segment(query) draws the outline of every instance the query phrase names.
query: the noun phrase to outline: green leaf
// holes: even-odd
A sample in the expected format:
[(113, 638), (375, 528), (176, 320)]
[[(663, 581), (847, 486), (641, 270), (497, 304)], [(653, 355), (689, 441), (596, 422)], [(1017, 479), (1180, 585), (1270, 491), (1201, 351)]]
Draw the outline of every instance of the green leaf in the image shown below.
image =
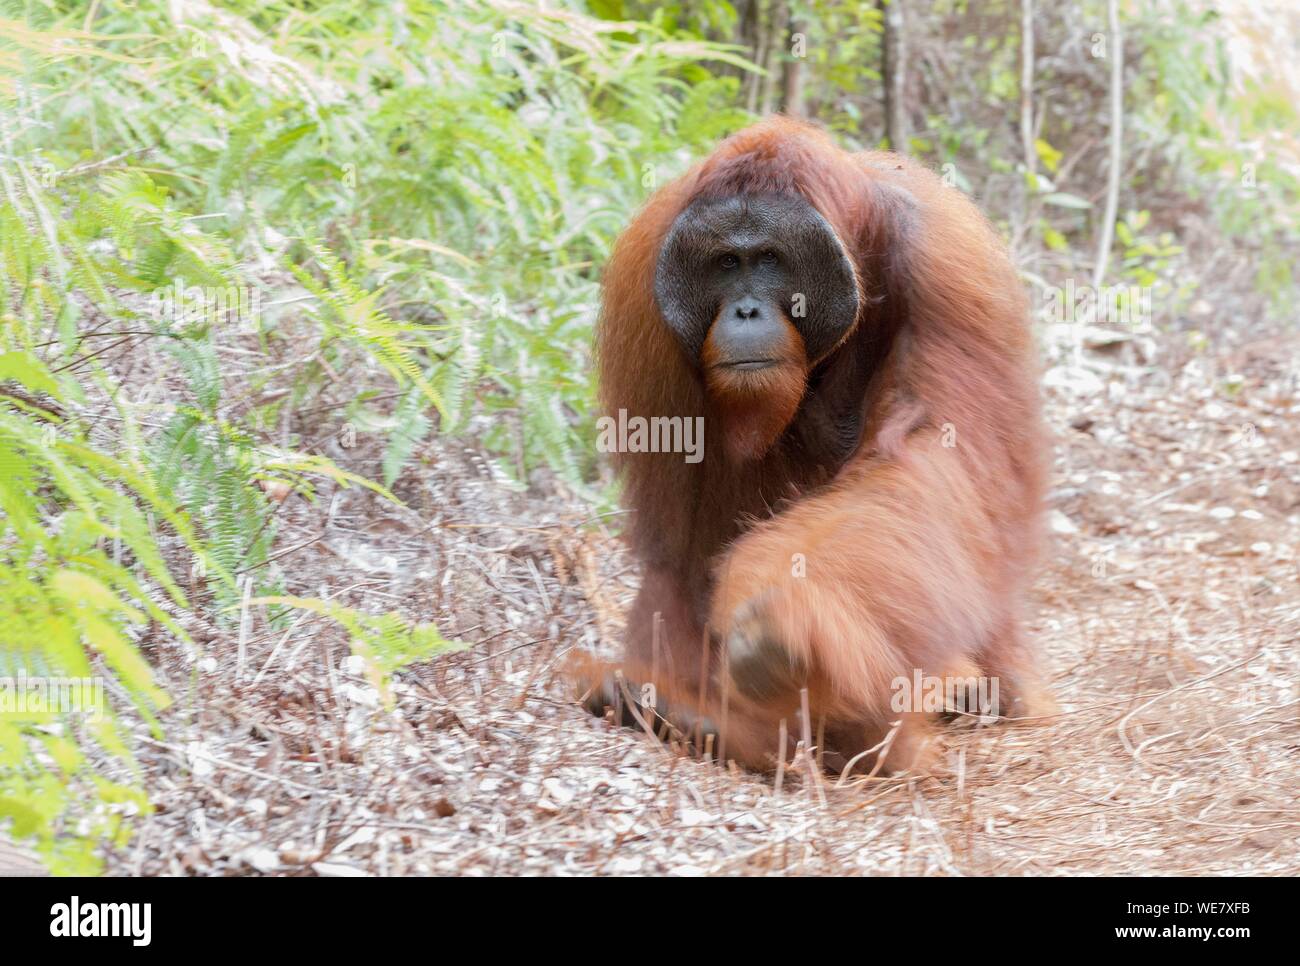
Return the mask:
[(1093, 207), (1091, 202), (1074, 195), (1062, 192), (1051, 192), (1043, 197), (1044, 203), (1071, 209), (1089, 209)]
[(1058, 169), (1059, 163), (1063, 155), (1046, 141), (1040, 138), (1034, 141), (1034, 146), (1038, 157), (1049, 171), (1055, 173)]
[(43, 362), (32, 354), (22, 351), (10, 351), (0, 354), (0, 381), (13, 380), (36, 392), (46, 394), (57, 399), (63, 399), (58, 381)]

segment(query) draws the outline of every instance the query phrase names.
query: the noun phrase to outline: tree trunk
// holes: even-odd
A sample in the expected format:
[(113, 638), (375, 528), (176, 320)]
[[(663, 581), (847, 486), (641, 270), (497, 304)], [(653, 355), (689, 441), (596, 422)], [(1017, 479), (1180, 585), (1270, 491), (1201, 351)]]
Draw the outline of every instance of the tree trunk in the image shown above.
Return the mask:
[(890, 149), (901, 152), (907, 152), (909, 135), (904, 101), (905, 75), (905, 30), (903, 0), (879, 0), (884, 26), (882, 49), (882, 77), (883, 81), (886, 135)]
[[(766, 33), (764, 29), (761, 0), (749, 0), (740, 16), (739, 31), (740, 37), (739, 41), (755, 64), (762, 66), (766, 53)], [(756, 112), (763, 78), (759, 73), (745, 72), (742, 79), (746, 110), (752, 113)]]
[(804, 88), (806, 49), (806, 40), (803, 21), (796, 17), (790, 17), (789, 24), (784, 79), (783, 111), (790, 116), (801, 117), (806, 115)]
[(1109, 23), (1108, 54), (1111, 60), (1110, 85), (1110, 140), (1109, 163), (1105, 210), (1101, 227), (1093, 278), (1093, 292), (1100, 292), (1106, 273), (1117, 209), (1122, 156), (1123, 78), (1123, 51), (1117, 0), (1108, 0), (1108, 19)]
[(1034, 53), (1033, 0), (1022, 0), (1021, 74), (1020, 85), (1020, 129), (1026, 170), (1032, 174), (1036, 169), (1036, 152), (1034, 140), (1033, 111)]
[(784, 0), (779, 0), (769, 11), (764, 26), (765, 45), (763, 65), (767, 73), (763, 78), (760, 114), (764, 116), (771, 114), (775, 109), (779, 93), (779, 73), (780, 65), (778, 57), (787, 17), (787, 6)]

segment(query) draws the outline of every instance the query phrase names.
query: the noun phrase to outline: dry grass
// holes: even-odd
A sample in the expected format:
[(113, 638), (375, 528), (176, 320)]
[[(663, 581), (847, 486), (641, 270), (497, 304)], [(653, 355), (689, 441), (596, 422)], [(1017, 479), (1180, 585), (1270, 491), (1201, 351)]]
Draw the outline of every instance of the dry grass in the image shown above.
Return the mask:
[[(167, 744), (145, 744), (146, 781), (159, 808), (110, 867), (115, 873), (440, 874), (1295, 874), (1300, 868), (1297, 696), (1300, 620), (1296, 549), (1300, 541), (1300, 440), (1293, 373), (1276, 360), (1296, 356), (1294, 343), (1276, 340), (1221, 359), (1188, 359), (1166, 348), (1159, 368), (1108, 399), (1049, 398), (1049, 415), (1059, 440), (1053, 507), (1058, 532), (1036, 587), (1034, 629), (1066, 713), (1049, 725), (950, 729), (941, 773), (817, 788), (792, 772), (778, 791), (770, 781), (705, 765), (582, 714), (558, 670), (572, 647), (611, 646), (636, 584), (635, 568), (603, 521), (564, 495), (515, 494), (500, 486), (469, 440), (436, 440), (398, 486), (405, 510), (352, 489), (320, 504), (286, 503), (280, 548), (302, 547), (280, 559), (290, 589), (378, 610), (398, 608), (479, 645), (399, 674), (392, 713), (374, 706), (374, 692), (345, 672), (346, 643), (332, 626), (308, 616), (287, 633), (254, 632), (241, 648), (233, 632), (197, 628), (209, 660), (192, 683), (184, 652), (161, 646), (153, 653), (179, 706), (169, 715)], [(377, 474), (374, 451), (343, 453), (350, 469)], [(1235, 396), (1221, 391), (1228, 373), (1243, 377)]]

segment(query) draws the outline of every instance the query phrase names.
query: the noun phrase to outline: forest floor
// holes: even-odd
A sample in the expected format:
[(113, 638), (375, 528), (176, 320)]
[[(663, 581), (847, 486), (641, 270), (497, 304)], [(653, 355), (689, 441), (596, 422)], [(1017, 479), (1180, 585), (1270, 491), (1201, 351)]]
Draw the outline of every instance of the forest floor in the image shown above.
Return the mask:
[[(1300, 427), (1294, 335), (1195, 354), (1178, 335), (1147, 345), (1151, 358), (1095, 357), (1105, 388), (1089, 393), (1073, 382), (1047, 389), (1047, 415), (1057, 443), (1051, 503), (1052, 539), (1032, 595), (1030, 630), (1041, 644), (1063, 715), (1047, 725), (951, 728), (943, 733), (943, 764), (928, 775), (845, 782), (791, 772), (778, 790), (769, 779), (704, 764), (580, 711), (561, 669), (574, 648), (615, 649), (637, 571), (607, 519), (545, 482), (524, 495), (500, 484), (470, 436), (434, 438), (394, 488), (405, 508), (355, 488), (284, 503), (276, 549), (288, 591), (428, 620), (475, 647), (405, 669), (394, 676), (392, 711), (352, 669), (345, 636), (330, 622), (307, 615), (287, 632), (194, 626), (204, 657), (196, 663), (179, 646), (157, 645), (149, 653), (178, 704), (165, 715), (166, 741), (143, 740), (140, 758), (156, 810), (108, 867), (113, 874), (1295, 874), (1300, 872), (1300, 647)], [(379, 444), (337, 456), (348, 470), (378, 477)]]

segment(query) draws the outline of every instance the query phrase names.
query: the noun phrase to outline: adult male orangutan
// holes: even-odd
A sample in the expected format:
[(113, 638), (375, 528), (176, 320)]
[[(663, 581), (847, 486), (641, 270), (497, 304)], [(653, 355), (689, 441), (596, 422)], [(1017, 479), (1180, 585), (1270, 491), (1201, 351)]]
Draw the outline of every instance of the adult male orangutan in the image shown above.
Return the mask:
[(631, 547), (643, 566), (642, 586), (629, 616), (620, 687), (612, 668), (584, 669), (585, 703), (595, 713), (615, 705), (643, 723), (709, 730), (724, 757), (764, 770), (792, 751), (804, 700), (825, 761), (894, 770), (921, 766), (928, 760), (934, 710), (899, 701), (901, 682), (926, 677), (993, 680), (1002, 715), (1035, 716), (1053, 711), (1020, 624), (1020, 602), (1039, 540), (1046, 456), (1026, 298), (1004, 247), (971, 201), (906, 157), (885, 153), (849, 154), (811, 125), (778, 116), (728, 138), (709, 158), (655, 194), (622, 235), (606, 270), (598, 338), (602, 406), (611, 415), (704, 418), (703, 457), (667, 452), (620, 452)]

